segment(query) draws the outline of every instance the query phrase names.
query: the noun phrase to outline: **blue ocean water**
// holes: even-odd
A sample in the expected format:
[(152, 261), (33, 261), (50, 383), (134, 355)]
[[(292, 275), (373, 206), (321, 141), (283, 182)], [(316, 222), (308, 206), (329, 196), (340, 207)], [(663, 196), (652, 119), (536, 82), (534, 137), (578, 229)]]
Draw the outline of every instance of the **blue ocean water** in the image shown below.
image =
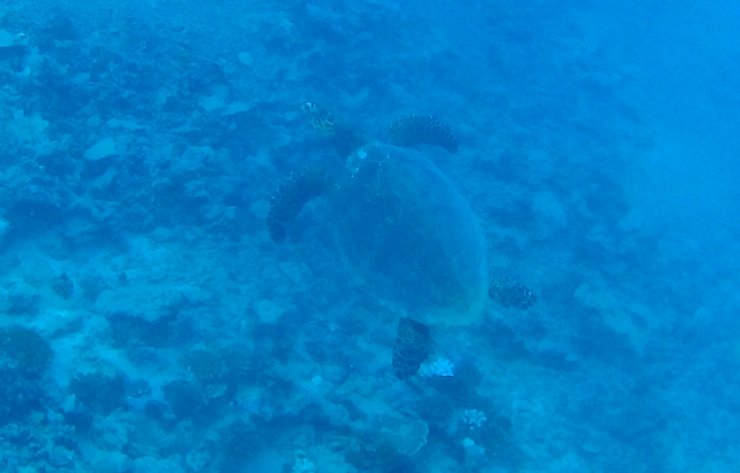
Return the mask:
[[(5, 0), (0, 9), (0, 472), (500, 473), (509, 472), (740, 472), (740, 162), (740, 43), (736, 42), (740, 10), (733, 2), (464, 1), (455, 3), (378, 0), (281, 1), (103, 0), (92, 2)], [(394, 150), (386, 153), (424, 166), (393, 174), (395, 161), (362, 161), (370, 149)]]

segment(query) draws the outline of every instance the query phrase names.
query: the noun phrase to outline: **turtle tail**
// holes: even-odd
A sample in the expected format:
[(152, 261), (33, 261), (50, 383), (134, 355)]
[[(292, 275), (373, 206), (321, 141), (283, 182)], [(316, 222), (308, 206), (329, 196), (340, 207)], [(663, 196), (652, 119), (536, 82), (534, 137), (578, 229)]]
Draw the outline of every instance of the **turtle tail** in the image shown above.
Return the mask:
[(304, 205), (314, 198), (322, 195), (327, 191), (330, 179), (324, 166), (312, 164), (293, 172), (286, 180), (282, 182), (275, 194), (271, 196), (269, 209), (266, 221), (269, 234), (273, 242), (282, 242), (286, 236), (285, 225), (299, 214)]
[(391, 144), (403, 147), (410, 147), (422, 144), (427, 144), (440, 146), (449, 152), (455, 154), (458, 148), (458, 139), (447, 124), (442, 122), (434, 116), (409, 114), (402, 117), (395, 121), (389, 129), (389, 140)]

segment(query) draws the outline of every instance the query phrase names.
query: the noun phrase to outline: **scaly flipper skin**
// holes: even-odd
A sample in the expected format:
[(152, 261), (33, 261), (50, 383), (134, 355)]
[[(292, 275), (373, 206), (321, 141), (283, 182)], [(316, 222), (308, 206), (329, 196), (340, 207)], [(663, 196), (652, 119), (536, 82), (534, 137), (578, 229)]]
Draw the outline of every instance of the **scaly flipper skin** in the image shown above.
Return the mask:
[(266, 221), (271, 239), (275, 242), (282, 242), (286, 236), (285, 224), (297, 216), (305, 204), (314, 198), (323, 195), (329, 188), (331, 184), (331, 179), (324, 166), (316, 164), (312, 164), (304, 167), (294, 172), (281, 184), (276, 193), (270, 197), (270, 206)]
[(402, 147), (410, 147), (422, 144), (436, 145), (441, 147), (454, 154), (458, 148), (458, 142), (456, 137), (449, 126), (433, 116), (409, 114), (400, 118), (389, 128), (389, 142), (394, 145)]
[(393, 352), (392, 364), (394, 373), (398, 379), (405, 380), (417, 374), (421, 365), (429, 356), (431, 349), (431, 338), (428, 326), (409, 318), (403, 317), (399, 321), (396, 340)]
[(492, 278), (489, 284), (489, 297), (502, 306), (506, 308), (513, 308), (525, 310), (534, 305), (537, 301), (536, 295), (526, 287), (523, 283), (514, 280), (506, 276)]

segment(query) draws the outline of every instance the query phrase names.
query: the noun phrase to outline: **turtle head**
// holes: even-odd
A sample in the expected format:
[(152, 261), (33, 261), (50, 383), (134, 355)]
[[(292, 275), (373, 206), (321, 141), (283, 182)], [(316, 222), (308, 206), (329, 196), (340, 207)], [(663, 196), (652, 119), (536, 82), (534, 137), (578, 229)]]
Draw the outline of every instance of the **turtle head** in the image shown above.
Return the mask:
[(301, 109), (315, 130), (322, 132), (331, 133), (334, 131), (335, 123), (335, 119), (331, 113), (313, 102), (305, 102), (301, 107)]
[(347, 159), (352, 153), (363, 145), (366, 141), (358, 134), (354, 128), (336, 120), (333, 114), (314, 102), (305, 102), (301, 107), (301, 109), (308, 119), (314, 129), (329, 136), (331, 144), (342, 160)]

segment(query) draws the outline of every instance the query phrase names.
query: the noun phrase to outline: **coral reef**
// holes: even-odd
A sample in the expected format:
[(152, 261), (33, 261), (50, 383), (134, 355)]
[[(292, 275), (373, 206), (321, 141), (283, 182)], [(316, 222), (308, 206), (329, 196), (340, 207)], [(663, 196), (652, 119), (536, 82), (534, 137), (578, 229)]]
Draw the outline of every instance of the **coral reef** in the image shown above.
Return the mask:
[(164, 398), (170, 407), (174, 415), (179, 419), (189, 418), (197, 414), (204, 405), (204, 399), (201, 391), (186, 380), (180, 379), (171, 381), (166, 384), (162, 387)]
[[(299, 472), (368, 473), (535, 471), (734, 471), (739, 463), (737, 400), (737, 287), (736, 188), (714, 185), (734, 175), (731, 158), (700, 187), (687, 155), (717, 156), (734, 149), (739, 84), (731, 29), (707, 28), (697, 8), (669, 10), (610, 2), (571, 2), (531, 8), (520, 2), (468, 2), (464, 8), (443, 2), (256, 2), (174, 2), (59, 2), (47, 9), (30, 0), (0, 1), (0, 472)], [(311, 200), (339, 189), (346, 159), (371, 141), (314, 103), (298, 112), (306, 97), (321, 98), (392, 149), (437, 158), (477, 215), (495, 265), (536, 275), (536, 285), (493, 276), (480, 320), (435, 331), (432, 348), (427, 327), (397, 315), (401, 312), (423, 323), (430, 313), (413, 304), (402, 309), (346, 275), (332, 234), (344, 213), (310, 228), (318, 238), (289, 247), (267, 245), (300, 232), (308, 202), (320, 213), (335, 209)], [(634, 33), (644, 24), (659, 25), (661, 43), (677, 32), (713, 52), (691, 66), (671, 68), (671, 47), (657, 51), (640, 35), (610, 35), (602, 12), (623, 13), (619, 26)], [(390, 231), (388, 250), (366, 274), (373, 275), (419, 248), (435, 229), (414, 227), (417, 245)], [(371, 220), (372, 212), (403, 194), (397, 186), (356, 215), (370, 229), (406, 218)], [(428, 249), (429, 261), (405, 273), (411, 282), (427, 277), (441, 253)], [(681, 106), (663, 107), (656, 98), (671, 96), (670, 85), (680, 81)], [(420, 109), (437, 115), (403, 116), (383, 135), (390, 113)], [(443, 240), (459, 226), (444, 219), (432, 219)], [(647, 77), (660, 83), (659, 94), (639, 93)], [(389, 370), (389, 336), (398, 322), (399, 332)], [(669, 194), (700, 194), (704, 199), (672, 201)], [(721, 212), (704, 212), (704, 202), (716, 201)], [(728, 121), (696, 120), (699, 111)], [(397, 159), (372, 170), (378, 179)], [(683, 125), (697, 123), (696, 133), (681, 133)], [(693, 212), (704, 217), (691, 234)], [(434, 196), (421, 184), (422, 203)], [(271, 200), (265, 198), (294, 170)], [(463, 141), (471, 146), (450, 160)], [(655, 125), (663, 114), (669, 127)]]
[(219, 350), (197, 349), (186, 354), (181, 361), (182, 365), (190, 371), (198, 382), (205, 386), (210, 385), (223, 383), (226, 379), (228, 372), (226, 364)]
[(38, 314), (40, 307), (40, 295), (30, 288), (17, 284), (11, 284), (10, 287), (4, 288), (4, 293), (0, 302), (2, 308), (7, 314), (17, 316), (30, 315), (34, 315)]
[(219, 444), (221, 447), (226, 461), (230, 463), (237, 462), (242, 462), (251, 458), (263, 447), (264, 439), (260, 436), (260, 432), (243, 420), (235, 420), (221, 430)]
[(18, 325), (0, 328), (0, 360), (4, 369), (19, 373), (22, 377), (31, 378), (37, 378), (42, 376), (51, 364), (54, 354), (49, 344), (35, 331)]
[(123, 406), (126, 393), (126, 385), (124, 376), (119, 373), (113, 375), (109, 375), (101, 372), (93, 372), (91, 373), (81, 373), (74, 377), (70, 383), (69, 390), (74, 395), (78, 405), (84, 409), (97, 414), (107, 415), (116, 409)]
[(16, 370), (2, 368), (0, 371), (0, 424), (21, 420), (35, 410), (40, 409), (46, 401), (46, 396), (42, 388), (36, 380), (25, 378)]
[(52, 288), (55, 293), (61, 298), (67, 300), (71, 299), (74, 294), (74, 289), (75, 287), (73, 282), (66, 272), (62, 273), (52, 280)]
[(124, 313), (117, 313), (107, 319), (109, 326), (109, 335), (113, 346), (128, 350), (132, 350), (138, 347), (159, 348), (167, 347), (188, 339), (192, 331), (190, 319), (178, 319), (175, 315), (165, 316), (153, 321), (146, 320), (136, 315)]
[(425, 470), (420, 469), (419, 464), (412, 456), (400, 453), (395, 450), (392, 445), (381, 442), (369, 442), (356, 451), (351, 452), (348, 456), (348, 461), (359, 471), (369, 471), (381, 473), (414, 473)]

